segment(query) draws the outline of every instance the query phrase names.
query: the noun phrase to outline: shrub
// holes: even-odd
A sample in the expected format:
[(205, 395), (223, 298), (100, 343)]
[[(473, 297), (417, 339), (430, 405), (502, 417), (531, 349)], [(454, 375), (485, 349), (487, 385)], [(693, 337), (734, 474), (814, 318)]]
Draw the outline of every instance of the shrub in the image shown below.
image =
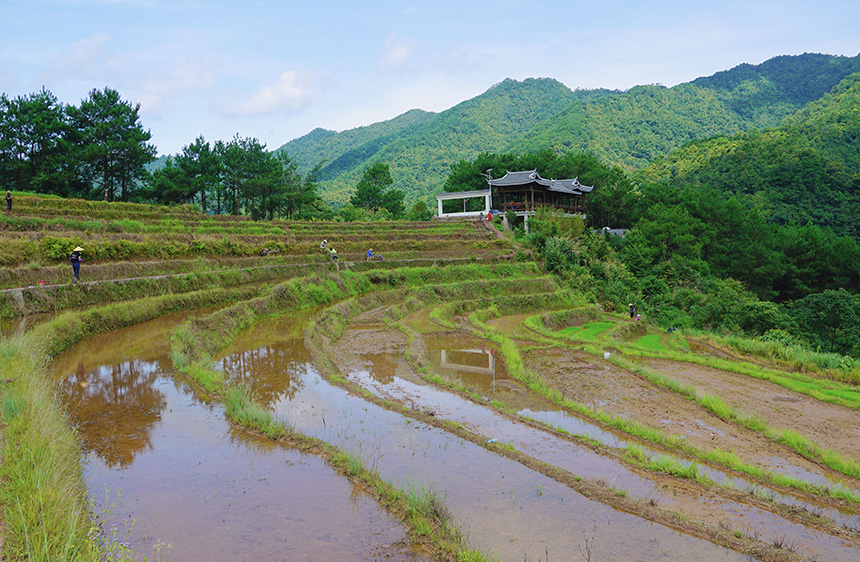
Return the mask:
[(82, 243), (76, 238), (57, 237), (51, 236), (45, 236), (39, 243), (39, 253), (42, 258), (52, 261), (67, 259), (75, 247)]

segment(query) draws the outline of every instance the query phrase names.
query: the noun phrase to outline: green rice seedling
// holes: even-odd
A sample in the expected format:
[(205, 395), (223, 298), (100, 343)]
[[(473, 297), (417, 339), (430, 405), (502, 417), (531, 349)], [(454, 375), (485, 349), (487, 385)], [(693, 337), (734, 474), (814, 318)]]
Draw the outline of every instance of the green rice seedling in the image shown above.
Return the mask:
[(557, 333), (573, 340), (591, 342), (596, 341), (599, 335), (607, 331), (614, 326), (614, 322), (592, 322), (579, 327), (575, 326), (563, 329)]
[(433, 488), (418, 487), (414, 484), (409, 484), (403, 492), (403, 497), (405, 501), (405, 511), (410, 517), (424, 519), (429, 522), (441, 523), (449, 517), (447, 509), (444, 504), (444, 499)]
[(341, 467), (348, 476), (355, 477), (361, 476), (365, 472), (365, 468), (363, 462), (359, 456), (355, 454), (337, 450), (333, 456), (333, 460), (337, 465)]
[(227, 415), (236, 423), (242, 426), (259, 432), (271, 439), (278, 439), (286, 435), (290, 429), (281, 421), (276, 419), (273, 413), (264, 407), (252, 401), (245, 389), (231, 388), (226, 393), (224, 400)]
[(634, 341), (631, 345), (654, 351), (662, 351), (669, 349), (662, 343), (662, 336), (657, 334), (650, 334), (642, 337)]
[(224, 392), (224, 381), (222, 373), (211, 368), (207, 362), (200, 361), (183, 365), (180, 369), (209, 394), (217, 396)]

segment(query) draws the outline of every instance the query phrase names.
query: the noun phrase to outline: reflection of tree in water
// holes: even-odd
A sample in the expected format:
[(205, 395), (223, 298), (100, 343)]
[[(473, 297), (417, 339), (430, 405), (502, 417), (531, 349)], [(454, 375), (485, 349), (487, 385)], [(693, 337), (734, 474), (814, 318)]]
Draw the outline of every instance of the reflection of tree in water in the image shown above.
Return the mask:
[(94, 451), (110, 468), (129, 466), (137, 453), (152, 446), (150, 433), (161, 417), (161, 412), (166, 405), (166, 396), (155, 387), (156, 380), (162, 371), (158, 363), (143, 361), (131, 361), (108, 366), (101, 366), (87, 373), (81, 362), (75, 373), (67, 378), (62, 386), (71, 414), (77, 425), (80, 437), (86, 450)]
[(222, 359), (221, 366), (231, 384), (238, 384), (250, 389), (255, 399), (266, 405), (270, 405), (282, 399), (290, 399), (304, 386), (303, 378), (298, 375), (305, 373), (310, 367), (310, 358), (302, 343), (290, 342), (284, 342), (273, 345), (264, 346), (251, 350), (233, 353)]

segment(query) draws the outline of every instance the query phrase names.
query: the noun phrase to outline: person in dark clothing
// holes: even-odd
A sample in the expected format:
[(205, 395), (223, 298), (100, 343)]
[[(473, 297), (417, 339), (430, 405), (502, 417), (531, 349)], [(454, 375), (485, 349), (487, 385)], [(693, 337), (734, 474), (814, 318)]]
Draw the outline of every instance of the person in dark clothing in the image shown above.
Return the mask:
[(13, 198), (11, 192), (12, 191), (7, 191), (6, 198), (7, 207), (7, 211), (11, 211), (12, 209), (12, 202)]
[(632, 319), (634, 318), (636, 314), (636, 310), (634, 304), (631, 303), (628, 305), (629, 307), (630, 318)]
[(74, 283), (78, 283), (79, 279), (80, 264), (83, 260), (80, 253), (84, 250), (78, 245), (73, 251), (69, 259), (72, 264), (73, 268)]

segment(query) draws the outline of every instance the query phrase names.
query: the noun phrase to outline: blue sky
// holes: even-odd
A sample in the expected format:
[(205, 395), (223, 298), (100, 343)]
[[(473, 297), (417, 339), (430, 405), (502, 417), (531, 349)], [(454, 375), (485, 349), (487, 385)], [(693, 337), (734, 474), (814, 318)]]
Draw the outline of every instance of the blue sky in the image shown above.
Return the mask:
[(851, 56), (860, 54), (860, 3), (855, 0), (640, 1), (462, 0), (267, 1), (263, 0), (0, 0), (0, 90), (11, 98), (47, 88), (63, 102), (78, 105), (93, 88), (114, 87), (127, 102), (139, 103), (141, 120), (161, 154), (178, 152), (202, 133), (208, 141), (253, 136), (273, 149), (318, 127), (340, 131), (388, 119), (414, 108), (440, 112), (479, 94), (506, 78), (551, 77), (570, 87), (627, 89), (638, 84), (662, 83), (668, 87), (745, 63), (757, 64), (778, 55), (811, 52)]

